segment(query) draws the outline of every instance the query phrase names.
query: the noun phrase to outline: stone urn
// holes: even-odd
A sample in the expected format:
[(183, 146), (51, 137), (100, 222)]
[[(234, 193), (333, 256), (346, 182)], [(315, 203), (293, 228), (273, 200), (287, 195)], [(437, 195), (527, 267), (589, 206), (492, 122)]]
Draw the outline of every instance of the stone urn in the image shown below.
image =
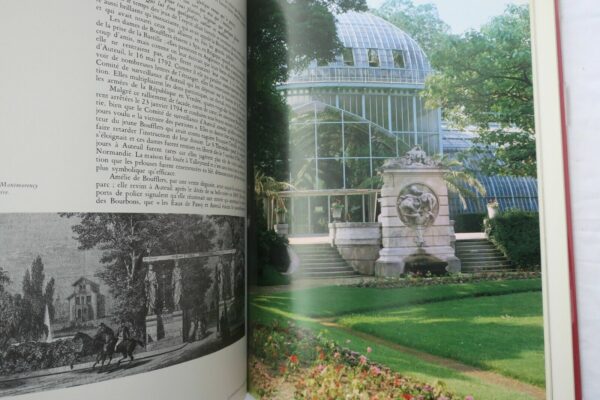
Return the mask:
[(276, 223), (279, 224), (285, 224), (286, 216), (286, 210), (284, 209), (279, 208), (277, 209), (276, 210)]
[(488, 202), (487, 206), (487, 210), (488, 218), (491, 219), (495, 218), (498, 213), (499, 207), (499, 206), (498, 202), (494, 199), (493, 201)]
[(339, 222), (342, 220), (342, 215), (344, 207), (343, 205), (339, 204), (333, 204), (331, 207), (332, 219), (333, 217), (334, 221)]

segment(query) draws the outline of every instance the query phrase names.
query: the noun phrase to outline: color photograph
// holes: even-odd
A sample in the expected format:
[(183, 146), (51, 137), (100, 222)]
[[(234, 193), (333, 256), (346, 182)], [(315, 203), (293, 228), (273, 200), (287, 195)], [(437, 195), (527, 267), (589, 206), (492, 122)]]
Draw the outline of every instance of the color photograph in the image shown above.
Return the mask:
[(292, 2), (273, 0), (254, 0), (249, 8), (249, 115), (250, 155), (254, 164), (254, 207), (256, 216), (257, 263), (252, 270), (249, 304), (250, 393), (262, 399), (545, 399), (544, 336), (529, 7), (526, 1), (371, 0)]

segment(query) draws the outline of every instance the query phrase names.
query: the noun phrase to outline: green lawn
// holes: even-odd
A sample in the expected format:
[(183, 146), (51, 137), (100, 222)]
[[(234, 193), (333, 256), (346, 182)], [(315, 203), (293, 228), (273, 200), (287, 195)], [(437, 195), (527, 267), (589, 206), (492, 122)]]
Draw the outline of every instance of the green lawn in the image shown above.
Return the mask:
[(543, 387), (544, 383), (544, 352), (541, 292), (530, 292), (506, 295), (457, 300), (399, 308), (381, 313), (354, 315), (342, 318), (337, 322), (346, 327), (374, 335), (393, 342), (424, 351), (428, 353), (458, 360), (467, 364), (489, 369), (514, 378)]
[[(260, 323), (270, 323), (276, 321), (285, 325), (290, 323), (320, 332), (341, 344), (363, 354), (369, 346), (374, 349), (369, 358), (406, 375), (428, 382), (443, 381), (451, 391), (464, 396), (473, 394), (476, 399), (530, 399), (527, 395), (433, 363), (424, 361), (391, 347), (370, 342), (346, 330), (321, 325), (316, 318), (337, 318), (338, 322), (354, 330), (366, 332), (399, 344), (451, 358), (516, 377), (521, 380), (543, 386), (544, 378), (542, 313), (541, 308), (541, 283), (539, 279), (530, 279), (389, 289), (346, 287), (324, 287), (250, 296), (250, 321)], [(474, 357), (469, 359), (455, 349), (462, 347)], [(400, 337), (397, 332), (411, 332)], [(485, 342), (484, 346), (476, 345)]]
[(490, 281), (486, 282), (388, 289), (374, 288), (365, 288), (341, 286), (294, 290), (286, 292), (252, 296), (252, 302), (277, 311), (310, 317), (332, 317), (351, 313), (370, 312), (393, 307), (455, 299), (502, 294), (541, 290), (541, 279)]

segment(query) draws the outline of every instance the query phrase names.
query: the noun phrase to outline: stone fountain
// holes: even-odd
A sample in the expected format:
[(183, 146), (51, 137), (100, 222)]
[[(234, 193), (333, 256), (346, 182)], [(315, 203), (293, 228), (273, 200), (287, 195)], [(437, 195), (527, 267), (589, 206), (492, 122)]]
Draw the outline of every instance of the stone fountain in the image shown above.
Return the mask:
[(447, 186), (443, 178), (445, 171), (437, 161), (430, 157), (417, 145), (400, 158), (386, 160), (380, 171), (384, 182), (381, 193), (379, 221), (382, 227), (382, 247), (375, 265), (375, 275), (386, 277), (397, 277), (403, 273), (412, 272), (426, 273), (459, 272), (461, 267), (460, 262), (451, 243), (453, 231), (449, 218), (448, 195)]

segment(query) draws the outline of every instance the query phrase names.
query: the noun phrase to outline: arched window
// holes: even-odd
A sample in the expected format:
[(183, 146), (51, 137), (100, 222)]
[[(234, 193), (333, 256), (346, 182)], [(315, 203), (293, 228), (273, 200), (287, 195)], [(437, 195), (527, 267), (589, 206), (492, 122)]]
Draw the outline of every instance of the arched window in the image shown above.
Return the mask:
[(372, 67), (379, 67), (380, 63), (378, 51), (377, 49), (368, 49), (368, 58), (369, 66)]

